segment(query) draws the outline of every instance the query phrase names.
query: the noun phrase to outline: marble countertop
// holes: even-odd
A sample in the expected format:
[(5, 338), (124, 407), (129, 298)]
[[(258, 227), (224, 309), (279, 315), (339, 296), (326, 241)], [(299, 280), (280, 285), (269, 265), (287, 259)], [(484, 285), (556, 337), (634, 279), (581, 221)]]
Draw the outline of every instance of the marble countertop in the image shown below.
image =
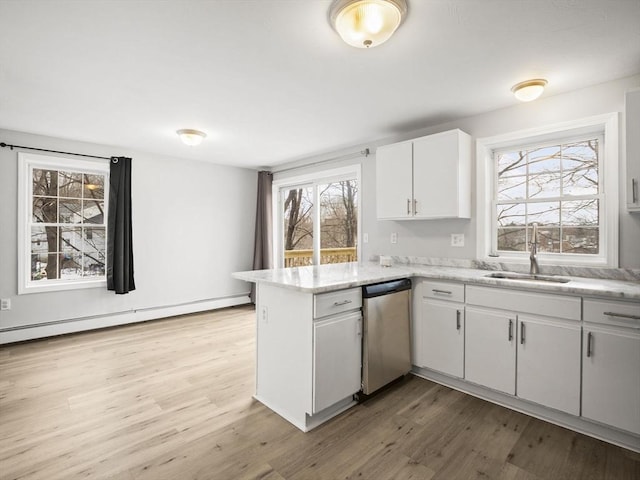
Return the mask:
[(265, 283), (310, 293), (319, 293), (403, 278), (420, 277), (463, 282), (469, 284), (507, 287), (534, 291), (571, 294), (585, 296), (607, 297), (640, 301), (640, 282), (562, 276), (571, 280), (567, 283), (563, 283), (495, 278), (487, 277), (490, 271), (481, 269), (411, 264), (396, 265), (389, 267), (382, 267), (373, 262), (361, 264), (354, 262), (348, 263), (239, 272), (232, 273), (233, 278), (256, 283)]

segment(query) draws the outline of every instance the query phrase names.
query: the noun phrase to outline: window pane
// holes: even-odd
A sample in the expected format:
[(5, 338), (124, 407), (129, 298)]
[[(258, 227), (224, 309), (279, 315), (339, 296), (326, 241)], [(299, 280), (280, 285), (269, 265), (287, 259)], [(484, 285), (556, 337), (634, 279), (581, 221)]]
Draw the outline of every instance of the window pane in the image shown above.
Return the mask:
[(31, 280), (34, 281), (52, 279), (58, 278), (57, 263), (57, 254), (55, 253), (51, 254), (41, 253), (31, 255)]
[(513, 226), (520, 226), (524, 227), (526, 219), (525, 212), (525, 204), (505, 204), (497, 206), (497, 222), (500, 227)]
[(563, 195), (594, 195), (598, 193), (598, 141), (594, 139), (595, 140), (576, 143), (566, 146), (563, 151)]
[(525, 227), (500, 227), (497, 232), (497, 249), (503, 251), (526, 251)]
[(598, 226), (599, 222), (598, 204), (598, 200), (590, 199), (591, 200), (571, 201), (566, 201), (562, 202), (562, 220), (563, 226)]
[(527, 176), (518, 176), (516, 177), (502, 177), (498, 179), (498, 200), (509, 200), (522, 199), (526, 198), (526, 186)]
[(301, 188), (286, 190), (283, 195), (284, 210), (283, 217), (283, 237), (285, 267), (307, 265), (311, 265), (313, 261), (313, 221), (312, 217), (313, 197), (313, 191), (311, 187), (303, 187)]
[(540, 147), (542, 148), (533, 149), (528, 152), (528, 173), (530, 174), (548, 172), (559, 172), (561, 169), (561, 149), (559, 145), (558, 146)]
[(526, 175), (526, 151), (516, 151), (514, 152), (505, 152), (499, 153), (497, 158), (498, 178), (510, 176)]
[(34, 197), (33, 200), (32, 221), (35, 223), (57, 223), (57, 219), (58, 213), (57, 214), (58, 202), (56, 198), (48, 197)]
[(94, 175), (86, 174), (83, 176), (84, 194), (84, 198), (100, 199), (104, 199), (104, 185), (105, 177), (102, 175)]
[[(52, 227), (34, 226), (31, 229), (31, 253), (39, 253), (57, 252), (58, 238), (58, 232), (57, 227), (53, 226)], [(49, 243), (51, 243), (51, 248), (49, 248)]]
[(82, 252), (82, 229), (79, 227), (60, 227), (61, 243), (61, 251), (66, 254), (70, 254), (74, 252)]
[[(551, 252), (560, 253), (560, 227), (554, 227), (544, 226), (538, 228), (538, 236), (537, 240), (538, 244), (537, 248), (538, 252)], [(531, 238), (532, 230), (530, 227), (529, 231), (529, 235)], [(530, 246), (526, 249), (530, 251)]]
[(82, 200), (75, 200), (61, 199), (59, 202), (59, 223), (82, 223), (82, 219), (81, 210)]
[(599, 254), (599, 227), (563, 227), (563, 235), (562, 252), (567, 253), (592, 254)]
[(320, 264), (349, 262), (357, 260), (356, 246), (357, 242), (357, 204), (358, 186), (356, 180), (347, 180), (319, 186), (320, 204), (320, 239), (321, 245)]
[(559, 197), (561, 193), (560, 189), (561, 183), (561, 176), (560, 171), (556, 173), (547, 173), (532, 175), (530, 176), (528, 188), (529, 192), (528, 198), (553, 197)]
[(104, 201), (84, 200), (83, 202), (82, 219), (84, 223), (104, 224)]
[(556, 226), (560, 225), (560, 202), (543, 202), (539, 203), (531, 203), (527, 204), (527, 224), (538, 223), (539, 227), (552, 225)]
[(82, 198), (82, 174), (78, 173), (68, 172), (59, 172), (59, 196), (63, 197)]
[(33, 172), (32, 187), (33, 195), (46, 196), (58, 196), (58, 172), (54, 170), (34, 169)]
[(60, 278), (67, 280), (72, 279), (76, 279), (81, 278), (82, 274), (82, 254), (78, 252), (73, 253), (63, 254), (62, 253), (60, 263), (61, 263)]

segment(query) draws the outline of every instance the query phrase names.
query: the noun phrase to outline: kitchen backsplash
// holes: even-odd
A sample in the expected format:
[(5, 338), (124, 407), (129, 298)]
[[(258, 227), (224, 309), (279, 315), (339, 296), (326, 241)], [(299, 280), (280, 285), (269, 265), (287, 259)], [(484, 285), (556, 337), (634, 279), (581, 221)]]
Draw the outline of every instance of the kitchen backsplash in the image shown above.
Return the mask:
[[(508, 271), (522, 273), (528, 273), (529, 269), (529, 264), (515, 264), (499, 262), (488, 262), (466, 259), (439, 258), (427, 257), (403, 256), (391, 256), (392, 262), (397, 265), (409, 264), (456, 267), (459, 268), (470, 268), (494, 271)], [(542, 274), (551, 275), (559, 275), (627, 281), (640, 282), (640, 269), (611, 268), (568, 266), (556, 266), (541, 264), (540, 269)], [(373, 255), (371, 261), (379, 262), (379, 255)]]

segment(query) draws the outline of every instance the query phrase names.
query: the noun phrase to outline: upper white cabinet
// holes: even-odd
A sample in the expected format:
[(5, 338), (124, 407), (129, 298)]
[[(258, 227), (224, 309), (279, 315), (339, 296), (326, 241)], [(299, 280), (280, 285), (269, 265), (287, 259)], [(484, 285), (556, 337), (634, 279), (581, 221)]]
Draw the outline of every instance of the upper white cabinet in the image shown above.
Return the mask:
[(627, 168), (626, 177), (626, 188), (627, 208), (629, 212), (640, 212), (640, 89), (636, 89), (626, 93), (625, 99), (626, 103), (626, 143), (627, 147), (626, 152), (626, 164)]
[(394, 144), (379, 147), (376, 153), (377, 213), (378, 219), (402, 220), (409, 219), (470, 218), (470, 194), (471, 136), (457, 129)]

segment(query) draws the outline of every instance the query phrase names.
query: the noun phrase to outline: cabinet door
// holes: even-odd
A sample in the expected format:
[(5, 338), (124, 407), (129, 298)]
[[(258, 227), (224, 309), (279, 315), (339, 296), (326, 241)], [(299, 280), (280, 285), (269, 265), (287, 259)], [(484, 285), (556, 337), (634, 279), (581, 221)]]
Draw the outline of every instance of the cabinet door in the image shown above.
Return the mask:
[(511, 395), (515, 395), (516, 378), (516, 342), (515, 338), (516, 316), (503, 312), (466, 306), (465, 333), (465, 354), (464, 367), (465, 379), (470, 381)]
[[(414, 214), (415, 218), (470, 218), (470, 144), (466, 134), (458, 130), (454, 130), (421, 138), (414, 140), (413, 153), (413, 166), (414, 180), (413, 189), (415, 201)], [(466, 148), (460, 149), (464, 137)]]
[(316, 413), (358, 392), (361, 388), (361, 347), (362, 317), (360, 311), (349, 314), (345, 314), (325, 320), (314, 322), (313, 395), (313, 413)]
[(377, 215), (378, 219), (395, 219), (412, 217), (413, 207), (412, 174), (412, 142), (405, 142), (379, 147), (376, 152), (376, 181)]
[(626, 193), (628, 210), (634, 212), (640, 212), (640, 106), (640, 88), (626, 93), (626, 107), (625, 111), (626, 119), (626, 137), (627, 151), (626, 158), (627, 164)]
[(579, 324), (559, 321), (550, 321), (530, 316), (518, 315), (517, 375), (517, 396), (549, 407), (575, 415), (580, 414), (580, 375), (581, 329)]
[(583, 374), (582, 397), (582, 416), (620, 429), (640, 434), (640, 333), (627, 329), (620, 329), (613, 327), (602, 327), (586, 325), (583, 334)]
[(464, 305), (456, 303), (424, 299), (421, 310), (421, 341), (419, 346), (420, 352), (419, 358), (423, 366), (450, 375), (462, 378), (464, 373)]

